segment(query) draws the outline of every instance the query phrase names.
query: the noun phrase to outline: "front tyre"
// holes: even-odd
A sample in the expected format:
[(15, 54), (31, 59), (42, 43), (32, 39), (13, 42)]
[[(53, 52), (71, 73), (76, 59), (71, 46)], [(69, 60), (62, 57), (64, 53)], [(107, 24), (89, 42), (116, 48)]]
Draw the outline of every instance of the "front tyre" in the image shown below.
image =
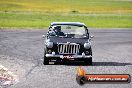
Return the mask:
[(85, 65), (92, 65), (92, 57), (88, 59), (85, 59), (84, 61)]
[(48, 58), (44, 56), (44, 59), (43, 64), (45, 65), (49, 65), (49, 59)]
[(49, 60), (46, 56), (47, 49), (44, 49), (44, 57), (43, 64), (45, 65), (49, 65)]

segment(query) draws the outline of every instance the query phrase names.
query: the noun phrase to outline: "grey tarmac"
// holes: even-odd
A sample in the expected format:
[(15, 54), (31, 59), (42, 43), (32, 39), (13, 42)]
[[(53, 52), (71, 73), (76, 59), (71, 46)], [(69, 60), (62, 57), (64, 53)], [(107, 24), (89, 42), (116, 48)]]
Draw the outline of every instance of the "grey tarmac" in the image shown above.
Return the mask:
[[(43, 65), (44, 41), (42, 37), (43, 34), (46, 34), (47, 30), (40, 29), (32, 30), (33, 29), (28, 30), (20, 29), (16, 30), (0, 29), (0, 64), (7, 68), (16, 75), (18, 76), (19, 80), (19, 82), (8, 87), (9, 88), (130, 88), (132, 87), (132, 83), (126, 84), (86, 84), (82, 86), (78, 85), (76, 81), (76, 74), (78, 65), (47, 65)], [(84, 68), (88, 74), (128, 74), (132, 75), (132, 29), (99, 29), (89, 28), (90, 35), (94, 35), (95, 36), (92, 40), (93, 62), (93, 66), (82, 66), (82, 68)]]

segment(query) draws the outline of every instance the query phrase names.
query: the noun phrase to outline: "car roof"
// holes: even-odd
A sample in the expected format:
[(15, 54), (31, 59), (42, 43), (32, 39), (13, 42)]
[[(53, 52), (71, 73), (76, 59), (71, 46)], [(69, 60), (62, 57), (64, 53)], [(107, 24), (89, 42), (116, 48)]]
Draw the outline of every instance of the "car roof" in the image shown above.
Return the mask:
[(74, 25), (81, 26), (85, 26), (85, 24), (84, 23), (76, 22), (52, 22), (51, 25)]

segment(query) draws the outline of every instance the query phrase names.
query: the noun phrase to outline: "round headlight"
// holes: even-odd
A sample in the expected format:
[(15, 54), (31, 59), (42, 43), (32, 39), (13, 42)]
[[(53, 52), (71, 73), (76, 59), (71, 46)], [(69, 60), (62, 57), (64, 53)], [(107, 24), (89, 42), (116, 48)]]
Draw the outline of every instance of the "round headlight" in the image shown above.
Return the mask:
[(47, 42), (46, 45), (48, 48), (52, 48), (53, 46), (53, 42)]
[(91, 46), (91, 44), (89, 43), (84, 43), (84, 47), (85, 49), (89, 49)]

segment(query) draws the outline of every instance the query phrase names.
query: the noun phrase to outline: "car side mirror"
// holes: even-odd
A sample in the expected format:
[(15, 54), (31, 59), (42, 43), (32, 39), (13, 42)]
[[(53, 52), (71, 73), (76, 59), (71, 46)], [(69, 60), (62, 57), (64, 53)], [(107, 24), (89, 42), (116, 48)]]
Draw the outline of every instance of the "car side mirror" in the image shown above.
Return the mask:
[(42, 35), (42, 38), (45, 38), (46, 36), (47, 35)]
[(51, 31), (51, 29), (48, 30)]
[(91, 35), (89, 39), (90, 40), (95, 36), (93, 35)]
[(94, 36), (95, 35), (91, 35), (90, 38), (93, 38)]

